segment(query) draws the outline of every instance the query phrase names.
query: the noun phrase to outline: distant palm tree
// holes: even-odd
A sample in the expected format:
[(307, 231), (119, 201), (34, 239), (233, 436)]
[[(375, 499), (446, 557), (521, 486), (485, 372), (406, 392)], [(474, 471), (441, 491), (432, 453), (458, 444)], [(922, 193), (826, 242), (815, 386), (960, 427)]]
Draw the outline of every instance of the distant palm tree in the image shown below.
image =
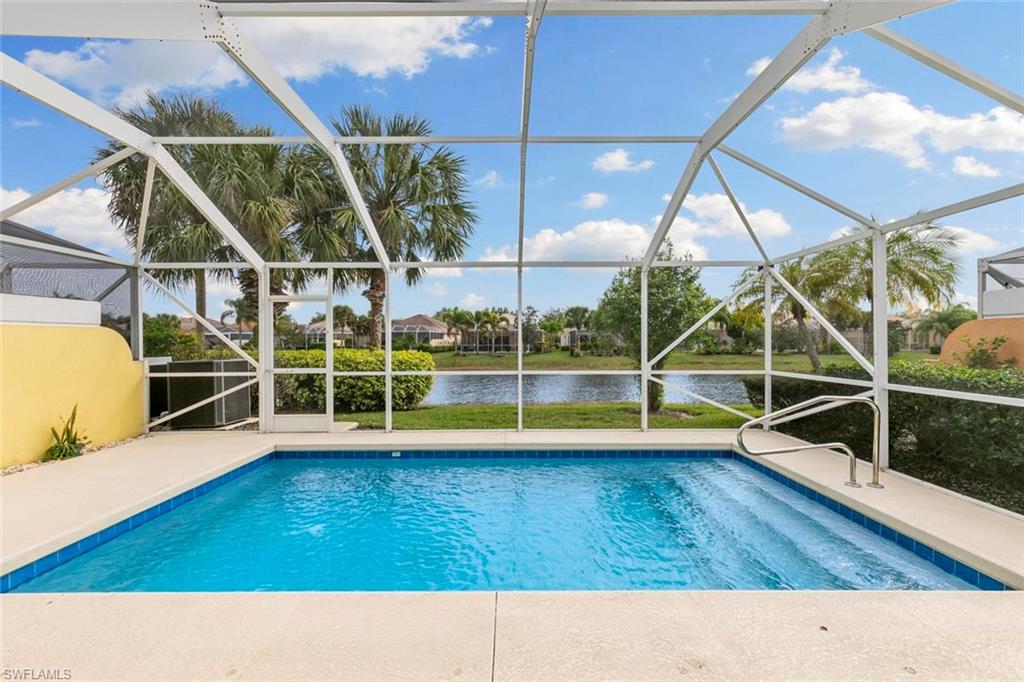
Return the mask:
[(454, 306), (453, 308), (442, 310), (437, 317), (447, 325), (447, 333), (451, 336), (458, 335), (458, 345), (461, 349), (464, 341), (464, 335), (473, 324), (473, 315), (467, 311)]
[(947, 339), (955, 329), (967, 322), (977, 318), (977, 313), (963, 304), (958, 304), (939, 310), (930, 310), (922, 316), (914, 331), (927, 336), (934, 333), (943, 339)]
[(580, 345), (581, 334), (586, 328), (589, 322), (591, 312), (586, 306), (572, 306), (565, 310), (565, 324), (576, 330), (575, 339), (575, 347), (578, 352)]
[(223, 302), (228, 309), (221, 314), (220, 319), (221, 323), (226, 325), (226, 320), (230, 318), (234, 318), (240, 338), (244, 323), (255, 323), (258, 319), (256, 310), (252, 309), (248, 302), (245, 298), (241, 297), (240, 298), (228, 299)]
[[(390, 260), (412, 262), (423, 260), (453, 261), (461, 258), (472, 235), (477, 221), (474, 204), (467, 199), (468, 183), (465, 158), (454, 153), (450, 147), (416, 143), (346, 145), (343, 151)], [(327, 186), (327, 196), (321, 201), (316, 195), (303, 204), (302, 224), (317, 226), (322, 233), (331, 235), (349, 247), (346, 259), (373, 262), (377, 257), (331, 161), (319, 150), (307, 149), (305, 165)], [(431, 135), (430, 123), (420, 117), (397, 114), (385, 119), (364, 107), (346, 107), (332, 124), (340, 136), (379, 136), (421, 137)], [(337, 269), (335, 282), (342, 290), (354, 286), (365, 286), (363, 293), (370, 303), (370, 317), (378, 322), (371, 327), (370, 346), (379, 347), (387, 273), (381, 269)], [(424, 272), (417, 268), (406, 268), (405, 282), (411, 286), (419, 282)]]

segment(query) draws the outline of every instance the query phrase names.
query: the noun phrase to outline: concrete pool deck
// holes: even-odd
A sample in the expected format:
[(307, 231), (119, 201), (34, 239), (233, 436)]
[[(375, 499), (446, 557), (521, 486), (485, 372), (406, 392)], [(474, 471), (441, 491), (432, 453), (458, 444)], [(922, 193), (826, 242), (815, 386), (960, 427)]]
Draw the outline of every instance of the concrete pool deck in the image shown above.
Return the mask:
[[(443, 593), (9, 594), (0, 596), (2, 668), (68, 668), (76, 679), (295, 679), (315, 676), (330, 679), (854, 679), (1024, 679), (1024, 596), (1019, 592), (660, 592)], [(50, 464), (0, 478), (0, 573), (7, 572), (278, 448), (298, 449), (561, 448), (732, 448), (734, 431), (723, 430), (647, 432), (526, 432), (274, 434), (208, 432), (157, 434), (68, 461)], [(844, 487), (847, 459), (835, 453), (814, 450), (760, 458), (761, 463), (1016, 587), (1024, 587), (1024, 519), (894, 474), (883, 473), (884, 490)], [(759, 448), (789, 441), (785, 435), (753, 433), (749, 444)], [(869, 466), (861, 465), (859, 479), (869, 481)]]

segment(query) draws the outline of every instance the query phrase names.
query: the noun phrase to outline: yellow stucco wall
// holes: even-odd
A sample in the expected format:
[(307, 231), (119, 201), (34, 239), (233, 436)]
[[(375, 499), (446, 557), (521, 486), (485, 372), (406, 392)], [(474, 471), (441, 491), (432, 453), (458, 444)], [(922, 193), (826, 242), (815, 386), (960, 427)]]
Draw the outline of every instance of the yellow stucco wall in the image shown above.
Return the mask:
[(1006, 337), (1007, 341), (999, 350), (997, 359), (1004, 362), (1012, 358), (1016, 360), (1012, 366), (1024, 369), (1024, 317), (996, 317), (968, 321), (954, 330), (945, 341), (942, 347), (940, 358), (941, 362), (949, 364), (961, 364), (956, 355), (964, 355), (969, 350), (964, 337), (976, 343), (981, 338), (993, 339), (997, 337)]
[(74, 406), (78, 405), (78, 429), (94, 444), (103, 444), (137, 435), (142, 429), (142, 364), (132, 360), (129, 347), (115, 331), (97, 326), (73, 326), (0, 324), (0, 467), (40, 460), (51, 441), (50, 426), (58, 427)]

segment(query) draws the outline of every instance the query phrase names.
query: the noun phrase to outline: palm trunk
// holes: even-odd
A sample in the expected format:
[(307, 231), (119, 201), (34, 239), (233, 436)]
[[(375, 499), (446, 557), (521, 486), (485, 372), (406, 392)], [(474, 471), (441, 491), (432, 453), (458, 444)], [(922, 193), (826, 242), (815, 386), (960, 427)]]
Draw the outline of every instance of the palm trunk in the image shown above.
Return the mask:
[(195, 310), (198, 315), (205, 319), (207, 312), (207, 296), (206, 275), (205, 270), (199, 269), (194, 271), (195, 297)]
[(815, 374), (820, 373), (821, 365), (814, 340), (807, 326), (803, 313), (795, 316), (799, 337), (804, 345), (807, 354), (812, 366), (812, 369)]
[(370, 306), (370, 315), (371, 327), (369, 331), (369, 347), (374, 349), (381, 348), (381, 332), (383, 324), (383, 306), (386, 293), (386, 273), (382, 270), (375, 270), (371, 276), (369, 288), (363, 292), (363, 296), (368, 299)]

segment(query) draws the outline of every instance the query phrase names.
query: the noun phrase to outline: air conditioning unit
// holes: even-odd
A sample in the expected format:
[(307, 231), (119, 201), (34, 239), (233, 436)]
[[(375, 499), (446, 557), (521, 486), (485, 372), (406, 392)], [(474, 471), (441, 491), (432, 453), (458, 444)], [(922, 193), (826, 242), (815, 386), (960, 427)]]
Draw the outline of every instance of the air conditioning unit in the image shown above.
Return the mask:
[[(224, 426), (251, 418), (250, 387), (246, 387), (191, 410), (169, 421), (172, 428), (211, 428)], [(168, 378), (168, 412), (172, 413), (249, 381), (249, 377), (232, 376)], [(167, 365), (167, 372), (174, 373), (251, 372), (251, 365), (244, 360), (228, 360), (173, 361)]]

